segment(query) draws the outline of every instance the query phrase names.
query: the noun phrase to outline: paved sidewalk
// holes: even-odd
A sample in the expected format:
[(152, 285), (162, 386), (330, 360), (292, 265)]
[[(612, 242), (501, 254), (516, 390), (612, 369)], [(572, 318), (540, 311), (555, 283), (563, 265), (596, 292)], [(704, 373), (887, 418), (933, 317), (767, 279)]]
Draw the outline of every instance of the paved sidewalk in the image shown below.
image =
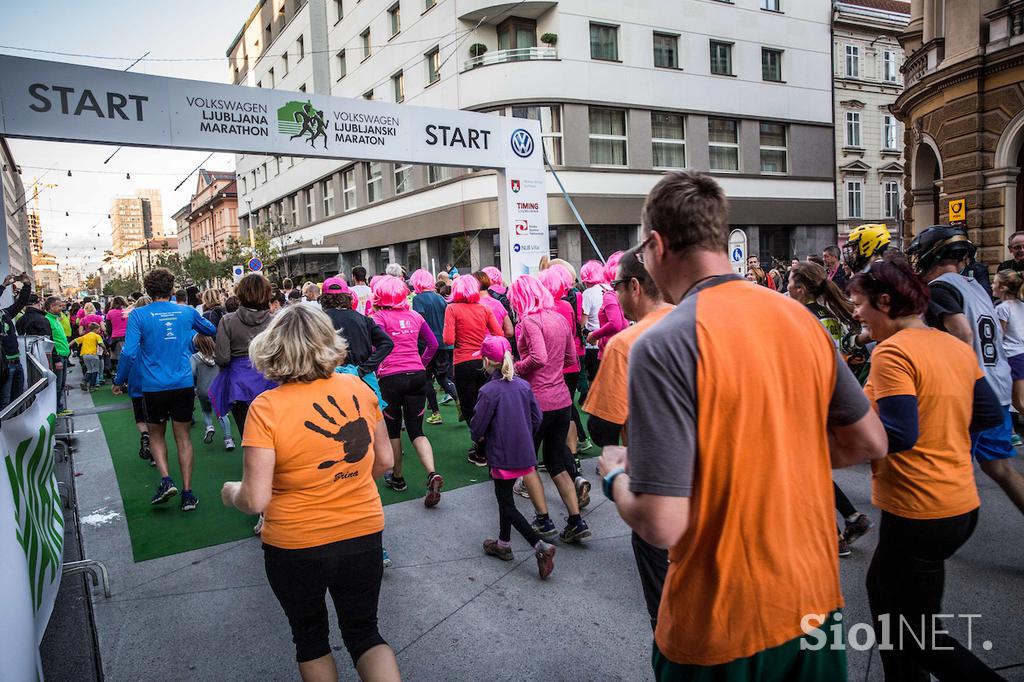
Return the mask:
[[(508, 563), (481, 554), (480, 541), (496, 533), (497, 513), (491, 485), (481, 484), (446, 493), (439, 508), (426, 511), (418, 501), (386, 506), (385, 542), (396, 566), (386, 571), (380, 602), (381, 632), (395, 649), (405, 680), (547, 679), (552, 680), (649, 680), (650, 631), (632, 556), (628, 529), (596, 487), (587, 517), (596, 537), (585, 547), (559, 547), (555, 571), (548, 582), (541, 583), (525, 543), (513, 533), (517, 561)], [(108, 600), (93, 592), (104, 672), (108, 680), (221, 680), (298, 679), (287, 622), (266, 583), (259, 540), (255, 538), (134, 564), (109, 454), (101, 432), (81, 433), (77, 455), (79, 503), (84, 517), (83, 536), (87, 556), (105, 561), (111, 575), (113, 597)], [(947, 567), (946, 611), (981, 614), (974, 622), (975, 651), (992, 666), (1024, 665), (1024, 556), (1020, 550), (1024, 519), (994, 485), (979, 474), (984, 513), (975, 536)], [(875, 536), (873, 532), (855, 544), (853, 558), (841, 561), (848, 625), (868, 619), (863, 582)], [(836, 479), (859, 508), (878, 518), (868, 502), (869, 475), (866, 467), (837, 473)], [(850, 680), (881, 679), (878, 653), (849, 651)], [(335, 626), (331, 631), (342, 679), (354, 679), (354, 673)], [(82, 416), (75, 426), (85, 431), (99, 427), (95, 416)], [(1024, 680), (1023, 666), (1001, 672), (1009, 679)], [(952, 622), (951, 632), (965, 639), (964, 627)], [(992, 640), (992, 651), (980, 651), (978, 642)], [(207, 505), (220, 504), (219, 499), (204, 499), (196, 514)], [(587, 462), (588, 477), (596, 483), (593, 463)], [(81, 394), (74, 399), (80, 406), (91, 401)], [(553, 515), (562, 507), (551, 498)], [(765, 500), (765, 514), (771, 514), (771, 500)], [(518, 499), (525, 514), (529, 503)]]

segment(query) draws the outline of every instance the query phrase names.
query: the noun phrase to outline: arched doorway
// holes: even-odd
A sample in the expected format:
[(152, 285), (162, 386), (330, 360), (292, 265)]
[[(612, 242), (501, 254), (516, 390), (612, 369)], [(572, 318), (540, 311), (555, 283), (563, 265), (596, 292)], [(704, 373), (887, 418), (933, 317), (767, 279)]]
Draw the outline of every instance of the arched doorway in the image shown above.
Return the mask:
[(937, 148), (931, 138), (922, 138), (915, 151), (912, 169), (913, 227), (915, 234), (926, 227), (940, 222), (940, 200), (942, 184), (942, 174), (941, 163)]

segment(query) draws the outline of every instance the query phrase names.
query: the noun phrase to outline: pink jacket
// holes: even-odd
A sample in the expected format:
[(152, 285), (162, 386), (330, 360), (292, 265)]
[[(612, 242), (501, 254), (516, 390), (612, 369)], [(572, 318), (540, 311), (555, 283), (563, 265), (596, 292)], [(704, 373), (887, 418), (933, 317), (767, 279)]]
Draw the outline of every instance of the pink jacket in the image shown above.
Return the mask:
[[(382, 309), (376, 311), (370, 316), (391, 338), (395, 345), (376, 370), (378, 378), (397, 374), (424, 371), (436, 352), (438, 345), (436, 338), (423, 317), (415, 311)], [(422, 339), (425, 345), (423, 356), (419, 355), (418, 342)]]
[(628, 320), (624, 317), (615, 292), (607, 289), (603, 294), (601, 307), (598, 314), (598, 321), (601, 326), (593, 333), (599, 349), (599, 357), (603, 355), (603, 349), (611, 338), (616, 334), (629, 326)]
[(127, 316), (124, 309), (114, 308), (107, 313), (107, 319), (111, 325), (111, 338), (123, 338), (126, 334)]
[(560, 299), (555, 301), (555, 311), (561, 315), (566, 321), (570, 328), (572, 334), (576, 356), (571, 367), (566, 367), (562, 373), (566, 374), (574, 373), (580, 371), (578, 357), (584, 354), (583, 348), (575, 331), (577, 322), (574, 318), (574, 312), (572, 306), (569, 302)]
[(521, 358), (514, 366), (515, 372), (530, 384), (541, 410), (546, 412), (567, 407), (572, 403), (562, 370), (578, 362), (569, 326), (561, 315), (553, 310), (544, 310), (522, 318), (517, 329), (517, 340)]

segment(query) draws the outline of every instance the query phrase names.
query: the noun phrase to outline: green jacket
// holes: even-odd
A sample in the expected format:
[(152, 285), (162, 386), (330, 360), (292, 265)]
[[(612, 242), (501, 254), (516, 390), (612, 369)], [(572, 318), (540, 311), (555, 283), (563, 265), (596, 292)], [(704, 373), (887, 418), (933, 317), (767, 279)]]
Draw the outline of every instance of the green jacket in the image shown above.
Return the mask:
[(59, 319), (62, 327), (65, 333), (66, 337), (71, 338), (72, 332), (69, 315), (65, 312), (62, 312)]
[(51, 329), (52, 339), (55, 345), (55, 353), (64, 359), (70, 355), (70, 349), (67, 336), (64, 331), (63, 327), (59, 318), (51, 313), (47, 313), (46, 316), (50, 323)]

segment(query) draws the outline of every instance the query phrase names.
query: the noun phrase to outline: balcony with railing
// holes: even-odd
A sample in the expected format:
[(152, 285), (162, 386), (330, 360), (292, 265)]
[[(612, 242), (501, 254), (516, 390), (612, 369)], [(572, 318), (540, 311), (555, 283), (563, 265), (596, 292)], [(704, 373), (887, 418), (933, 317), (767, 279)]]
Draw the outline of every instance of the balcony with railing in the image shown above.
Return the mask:
[(905, 88), (911, 87), (937, 68), (944, 58), (944, 40), (940, 38), (935, 38), (922, 46), (907, 57), (901, 69), (904, 77)]
[(480, 67), (489, 65), (520, 61), (559, 60), (556, 47), (528, 47), (493, 51), (470, 58), (464, 62), (463, 72)]
[(1012, 0), (1001, 7), (985, 14), (989, 22), (989, 40), (984, 50), (989, 54), (1024, 42), (1024, 0)]

